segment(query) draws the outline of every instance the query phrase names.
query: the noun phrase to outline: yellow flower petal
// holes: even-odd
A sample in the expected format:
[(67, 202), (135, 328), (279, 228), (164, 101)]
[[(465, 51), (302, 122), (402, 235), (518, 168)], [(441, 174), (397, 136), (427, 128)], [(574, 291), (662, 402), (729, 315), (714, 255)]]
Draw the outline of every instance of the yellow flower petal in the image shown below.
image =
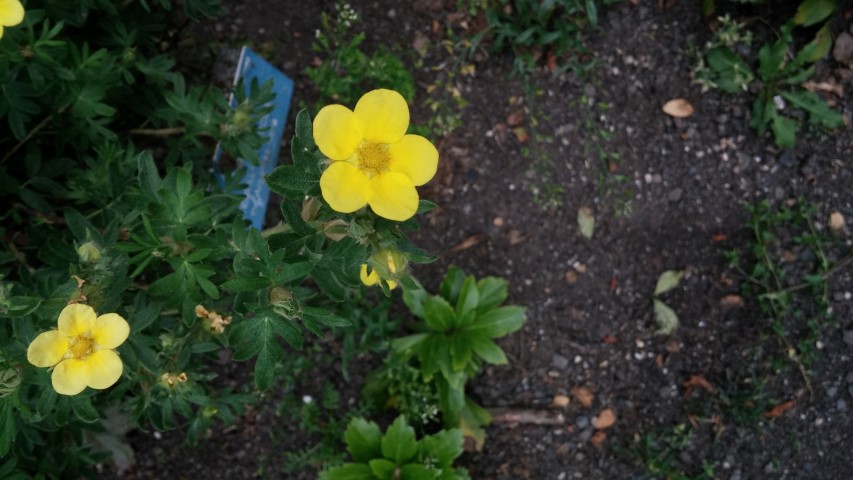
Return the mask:
[(105, 389), (111, 386), (117, 382), (121, 376), (123, 371), (123, 365), (118, 355), (112, 350), (99, 350), (91, 355), (84, 361), (86, 366), (86, 384), (90, 387), (96, 389)]
[(388, 168), (392, 171), (403, 173), (410, 179), (415, 186), (422, 186), (432, 179), (437, 170), (438, 160), (438, 151), (428, 139), (418, 135), (405, 135), (400, 141), (389, 145), (389, 153), (392, 158)]
[(65, 395), (77, 395), (85, 389), (87, 381), (88, 368), (83, 360), (67, 359), (59, 363), (53, 371), (51, 379), (53, 386), (57, 393)]
[(355, 119), (354, 113), (344, 106), (335, 104), (322, 108), (314, 120), (313, 125), (313, 134), (315, 142), (322, 153), (327, 157), (333, 160), (345, 160), (352, 155), (362, 139), (361, 127)]
[[(0, 0), (0, 25), (8, 26), (12, 26), (22, 23), (24, 16), (24, 9), (19, 0)], [(0, 37), (2, 34), (2, 27), (0, 27)]]
[(389, 172), (373, 177), (370, 181), (371, 195), (368, 202), (372, 210), (381, 217), (397, 221), (403, 221), (412, 217), (417, 210), (419, 198), (416, 190), (409, 177), (404, 174), (396, 172)]
[(129, 324), (124, 318), (114, 312), (97, 317), (94, 324), (91, 329), (92, 338), (99, 347), (107, 349), (114, 349), (123, 343), (128, 337), (130, 330)]
[(400, 140), (408, 129), (409, 119), (409, 110), (405, 100), (400, 94), (394, 91), (385, 89), (377, 89), (363, 95), (356, 105), (354, 112), (356, 121), (363, 126), (363, 138), (370, 142), (384, 144), (394, 143)]
[(389, 290), (393, 290), (397, 287), (398, 283), (397, 282), (392, 280), (388, 280), (387, 282), (389, 289)]
[(39, 334), (29, 346), (27, 352), (27, 360), (37, 367), (50, 367), (59, 363), (67, 352), (68, 348), (68, 344), (67, 337), (63, 335), (57, 330), (53, 330)]
[(0, 39), (2, 39), (3, 35), (3, 27), (4, 26), (0, 25)]
[(346, 162), (333, 162), (323, 173), (320, 180), (321, 193), (323, 197), (333, 210), (344, 213), (351, 213), (363, 207), (368, 201), (370, 194), (370, 180), (357, 168)]
[(59, 331), (64, 335), (71, 337), (77, 336), (87, 332), (94, 324), (97, 316), (93, 308), (87, 305), (81, 304), (69, 304), (61, 312), (58, 319), (58, 323)]
[(362, 264), (360, 272), (360, 278), (363, 284), (367, 286), (372, 286), (376, 285), (379, 280), (378, 274), (374, 271), (370, 271), (368, 274), (368, 268), (367, 264)]

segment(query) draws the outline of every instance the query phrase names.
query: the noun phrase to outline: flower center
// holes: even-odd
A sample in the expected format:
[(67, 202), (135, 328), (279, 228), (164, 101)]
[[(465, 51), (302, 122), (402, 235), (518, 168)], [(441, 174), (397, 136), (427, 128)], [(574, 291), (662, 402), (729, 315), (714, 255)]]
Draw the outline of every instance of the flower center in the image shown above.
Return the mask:
[(358, 166), (368, 177), (371, 177), (387, 171), (391, 158), (388, 149), (388, 145), (369, 142), (364, 141), (360, 144), (356, 151)]
[(68, 351), (73, 359), (84, 360), (96, 351), (96, 345), (94, 341), (90, 336), (80, 335), (70, 339), (69, 344)]

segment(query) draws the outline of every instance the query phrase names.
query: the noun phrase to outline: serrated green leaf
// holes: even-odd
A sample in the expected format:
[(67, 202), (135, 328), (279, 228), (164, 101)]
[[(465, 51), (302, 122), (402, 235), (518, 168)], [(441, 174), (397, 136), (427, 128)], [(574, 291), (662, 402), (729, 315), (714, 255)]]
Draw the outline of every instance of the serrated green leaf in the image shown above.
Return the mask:
[(305, 195), (319, 184), (319, 178), (314, 177), (299, 169), (294, 165), (284, 165), (276, 168), (268, 175), (265, 178), (267, 184), (272, 191), (281, 195), (286, 196), (291, 193), (297, 193)]
[(454, 314), (454, 318), (460, 319), (465, 315), (476, 310), (479, 304), (479, 292), (476, 280), (473, 276), (468, 276), (463, 284), (458, 297)]
[(790, 104), (805, 111), (809, 114), (809, 121), (814, 124), (819, 125), (825, 128), (837, 128), (843, 125), (844, 122), (842, 116), (837, 112), (829, 107), (816, 93), (808, 91), (782, 91), (781, 94)]
[(835, 0), (805, 0), (800, 5), (793, 19), (794, 23), (807, 27), (813, 25), (822, 21), (831, 15), (835, 8)]
[(487, 277), (477, 281), (477, 286), (479, 294), (479, 302), (477, 308), (477, 313), (482, 313), (497, 307), (505, 301), (508, 295), (508, 283), (505, 279), (494, 277)]
[(768, 82), (774, 79), (776, 75), (782, 68), (784, 63), (788, 45), (780, 39), (775, 42), (764, 44), (759, 51), (759, 73), (763, 81)]
[(417, 443), (414, 430), (406, 421), (405, 416), (400, 415), (392, 424), (386, 432), (381, 441), (381, 451), (383, 456), (399, 465), (406, 463), (413, 458), (417, 451)]
[(473, 351), (475, 353), (486, 362), (495, 365), (504, 365), (508, 363), (508, 359), (503, 351), (494, 341), (487, 337), (479, 336), (470, 336), (469, 341)]
[(468, 331), (480, 336), (486, 336), (490, 338), (498, 338), (518, 330), (523, 326), (525, 320), (524, 315), (524, 308), (517, 306), (504, 306), (489, 311), (479, 316), (475, 322), (468, 326), (464, 327), (463, 331)]
[(430, 296), (424, 300), (424, 319), (431, 329), (438, 332), (442, 332), (447, 331), (450, 327), (454, 325), (454, 321), (455, 315), (453, 309), (450, 305), (444, 298), (436, 296)]
[(654, 298), (654, 308), (655, 318), (659, 328), (655, 333), (657, 335), (670, 335), (679, 327), (679, 322), (677, 314), (668, 306), (664, 303)]
[(684, 271), (679, 271), (669, 270), (664, 272), (659, 276), (654, 293), (655, 297), (674, 288), (678, 285), (686, 272)]
[(458, 372), (463, 371), (471, 360), (473, 352), (472, 345), (469, 339), (471, 335), (466, 335), (465, 332), (457, 332), (450, 337), (451, 366), (453, 370)]
[(362, 418), (354, 418), (349, 423), (344, 435), (344, 439), (348, 450), (354, 461), (361, 463), (365, 463), (372, 459), (377, 458), (381, 456), (381, 433), (377, 424), (366, 420)]
[(303, 307), (302, 311), (303, 319), (307, 317), (320, 324), (332, 327), (347, 327), (353, 325), (350, 321), (340, 316), (334, 314), (322, 308), (310, 307)]
[(367, 462), (374, 475), (380, 480), (394, 480), (394, 473), (397, 468), (395, 463), (383, 458), (376, 458)]
[(775, 143), (780, 146), (786, 147), (790, 147), (794, 146), (796, 139), (796, 135), (799, 125), (796, 121), (787, 117), (777, 114), (772, 115), (771, 128), (774, 134)]
[(455, 429), (443, 430), (433, 435), (425, 436), (420, 443), (425, 456), (434, 458), (443, 469), (451, 466), (454, 460), (462, 454), (463, 450), (463, 435), (461, 429)]

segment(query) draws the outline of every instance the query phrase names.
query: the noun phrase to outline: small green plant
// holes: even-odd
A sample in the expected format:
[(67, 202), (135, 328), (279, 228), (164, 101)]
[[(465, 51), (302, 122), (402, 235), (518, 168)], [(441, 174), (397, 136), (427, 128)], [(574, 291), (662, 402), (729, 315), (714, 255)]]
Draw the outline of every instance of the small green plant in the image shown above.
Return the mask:
[(808, 370), (817, 358), (817, 345), (820, 340), (823, 328), (831, 319), (828, 295), (828, 279), (835, 272), (852, 261), (850, 251), (838, 259), (840, 243), (829, 232), (816, 230), (814, 218), (815, 207), (800, 199), (795, 205), (773, 208), (765, 201), (747, 207), (750, 215), (751, 245), (745, 249), (729, 251), (726, 255), (730, 265), (742, 280), (741, 293), (745, 299), (755, 299), (761, 311), (769, 317), (768, 329), (783, 343), (784, 351), (781, 357), (789, 362), (773, 362), (780, 365), (791, 362), (797, 365), (808, 385)]
[[(801, 3), (795, 16), (780, 27), (777, 40), (763, 44), (758, 53), (757, 78), (760, 82), (760, 92), (753, 103), (750, 126), (762, 135), (769, 129), (773, 132), (775, 143), (784, 147), (794, 146), (798, 132), (804, 124), (821, 129), (834, 129), (844, 124), (840, 114), (832, 109), (815, 93), (800, 86), (815, 74), (815, 62), (825, 57), (833, 45), (827, 18), (835, 11), (835, 0), (807, 0)], [(703, 89), (718, 88), (728, 93), (745, 92), (756, 78), (740, 51), (739, 45), (748, 47), (752, 40), (750, 33), (741, 33), (743, 25), (724, 16), (719, 19), (721, 25), (714, 38), (707, 46), (694, 71), (694, 79), (703, 85)], [(795, 27), (809, 27), (825, 22), (815, 35), (814, 39), (802, 46), (794, 53), (795, 40), (793, 34)]]
[(434, 382), (444, 426), (448, 428), (461, 427), (466, 435), (474, 438), (478, 450), (486, 439), (482, 426), (491, 422), (489, 413), (465, 395), (465, 383), (478, 373), (483, 363), (502, 365), (508, 363), (506, 356), (494, 340), (520, 329), (525, 321), (524, 308), (517, 306), (501, 306), (507, 297), (507, 283), (504, 279), (489, 277), (478, 280), (453, 266), (448, 272), (440, 286), (440, 295), (431, 296), (410, 281), (404, 293), (404, 301), (412, 313), (421, 320), (416, 327), (423, 332), (396, 339), (393, 343), (394, 350), (405, 359), (415, 360), (424, 382)]
[(605, 0), (600, 2), (595, 0), (559, 0), (549, 1), (527, 0), (502, 0), (489, 4), (484, 11), (489, 28), (484, 34), (490, 36), (494, 50), (511, 49), (515, 55), (514, 66), (515, 71), (522, 74), (533, 71), (538, 62), (544, 58), (551, 64), (554, 73), (560, 73), (570, 68), (579, 73), (586, 71), (593, 65), (582, 39), (583, 33), (588, 26), (596, 27), (598, 23), (598, 9), (600, 4), (607, 5), (619, 0)]
[(340, 1), (335, 4), (336, 15), (333, 17), (324, 12), (321, 17), (321, 29), (317, 30), (312, 48), (323, 56), (321, 65), (306, 68), (305, 73), (320, 92), (324, 103), (331, 101), (347, 105), (354, 105), (364, 91), (375, 88), (387, 88), (399, 92), (408, 101), (412, 101), (415, 93), (414, 80), (401, 59), (395, 54), (382, 48), (369, 56), (360, 49), (365, 37), (364, 33), (353, 34), (352, 30), (359, 20), (357, 12), (346, 2)]
[(678, 453), (688, 446), (693, 436), (693, 432), (690, 427), (684, 424), (678, 424), (669, 429), (663, 429), (655, 433), (646, 433), (642, 435), (636, 445), (632, 446), (629, 451), (633, 456), (641, 461), (648, 475), (656, 479), (681, 480), (711, 480), (715, 478), (713, 465), (704, 461), (700, 472), (691, 474), (685, 472), (690, 469), (681, 465), (677, 457)]
[(452, 467), (454, 460), (462, 453), (463, 435), (459, 429), (443, 430), (433, 435), (429, 435), (417, 439), (413, 428), (408, 425), (405, 416), (399, 416), (391, 425), (383, 436), (377, 424), (358, 418), (352, 419), (343, 437), (353, 461), (320, 473), (320, 480), (347, 480), (352, 479), (375, 480), (420, 480), (424, 479), (469, 480), (469, 475), (465, 469)]

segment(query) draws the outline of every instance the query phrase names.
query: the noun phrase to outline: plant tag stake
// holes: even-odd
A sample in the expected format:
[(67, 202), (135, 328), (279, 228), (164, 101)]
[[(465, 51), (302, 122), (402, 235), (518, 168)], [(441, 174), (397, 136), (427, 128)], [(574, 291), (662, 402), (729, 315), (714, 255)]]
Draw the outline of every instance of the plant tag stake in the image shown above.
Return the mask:
[[(260, 129), (265, 138), (265, 143), (258, 149), (259, 165), (255, 166), (241, 159), (237, 159), (237, 168), (244, 167), (246, 172), (243, 182), (248, 186), (240, 192), (232, 192), (241, 194), (245, 197), (239, 206), (244, 216), (257, 230), (262, 228), (270, 193), (264, 177), (274, 169), (278, 162), (280, 144), (287, 118), (293, 93), (294, 83), (291, 79), (247, 47), (242, 47), (233, 83), (236, 88), (242, 78), (246, 93), (248, 94), (252, 81), (256, 79), (259, 86), (272, 78), (275, 97), (272, 102), (273, 110), (261, 118), (256, 126)], [(225, 182), (225, 177), (220, 167), (220, 163), (223, 153), (221, 146), (217, 145), (213, 158), (214, 174), (222, 186)], [(232, 93), (229, 100), (232, 106), (237, 105)]]

